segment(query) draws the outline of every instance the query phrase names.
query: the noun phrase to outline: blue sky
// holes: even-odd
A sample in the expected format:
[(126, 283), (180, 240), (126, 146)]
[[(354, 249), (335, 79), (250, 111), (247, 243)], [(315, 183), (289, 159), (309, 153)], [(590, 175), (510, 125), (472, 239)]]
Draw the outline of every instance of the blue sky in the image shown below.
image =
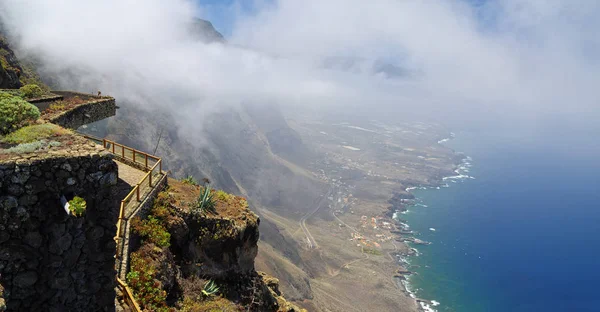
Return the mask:
[(230, 36), (238, 13), (249, 14), (254, 10), (254, 1), (250, 0), (246, 1), (224, 0), (197, 0), (197, 2), (202, 8), (202, 12), (200, 17), (208, 20), (212, 22), (216, 29), (226, 37)]
[[(215, 28), (226, 37), (230, 37), (237, 18), (241, 14), (252, 14), (256, 7), (256, 0), (250, 0), (242, 1), (236, 0), (195, 0), (202, 9), (201, 18), (211, 21)], [(493, 20), (493, 12), (485, 11), (486, 12), (478, 11), (480, 20), (482, 26), (489, 29)], [(479, 7), (494, 0), (457, 0), (455, 1), (465, 2), (475, 7)], [(277, 0), (263, 0), (259, 3), (273, 3)]]

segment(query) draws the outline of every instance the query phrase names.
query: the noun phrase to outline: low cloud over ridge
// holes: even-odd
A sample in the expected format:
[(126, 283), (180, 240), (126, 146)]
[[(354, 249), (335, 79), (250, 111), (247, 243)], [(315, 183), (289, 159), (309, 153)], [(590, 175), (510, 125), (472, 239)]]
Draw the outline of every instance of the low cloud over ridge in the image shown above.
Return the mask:
[(237, 14), (228, 45), (206, 44), (193, 40), (186, 31), (189, 23), (196, 16), (204, 16), (203, 4), (180, 0), (91, 0), (87, 1), (5, 0), (0, 4), (0, 17), (19, 39), (19, 48), (43, 57), (46, 72), (75, 71), (77, 79), (65, 83), (85, 90), (94, 88), (140, 105), (175, 105), (188, 115), (210, 108), (254, 102), (274, 102), (284, 105), (302, 105), (352, 107), (391, 111), (418, 110), (444, 115), (450, 112), (468, 112), (490, 118), (497, 115), (517, 115), (533, 117), (563, 115), (584, 116), (598, 113), (598, 95), (600, 38), (594, 32), (600, 28), (600, 4), (594, 0), (570, 2), (554, 0), (490, 1), (483, 5), (473, 6), (463, 1), (376, 0), (372, 1), (349, 0), (256, 2), (251, 15), (231, 8)]

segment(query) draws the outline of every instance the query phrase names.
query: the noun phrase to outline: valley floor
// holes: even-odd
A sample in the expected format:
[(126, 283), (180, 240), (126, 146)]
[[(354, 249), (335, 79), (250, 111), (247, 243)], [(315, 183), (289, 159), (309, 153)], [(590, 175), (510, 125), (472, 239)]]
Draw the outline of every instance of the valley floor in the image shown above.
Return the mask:
[(438, 126), (417, 123), (394, 126), (372, 123), (367, 125), (329, 124), (315, 121), (289, 124), (302, 136), (303, 142), (320, 153), (320, 158), (306, 166), (307, 172), (330, 187), (323, 190), (322, 200), (314, 203), (295, 218), (283, 217), (267, 210), (261, 211), (261, 217), (275, 224), (284, 237), (295, 242), (299, 246), (301, 260), (291, 261), (271, 246), (261, 246), (257, 263), (258, 269), (266, 271), (282, 279), (282, 288), (289, 298), (296, 299), (296, 303), (311, 311), (417, 311), (421, 308), (402, 285), (401, 280), (410, 272), (400, 265), (400, 256), (410, 255), (413, 251), (403, 240), (412, 236), (400, 237), (399, 232), (407, 233), (400, 223), (392, 219), (393, 212), (410, 204), (411, 195), (406, 192), (406, 188), (416, 185), (431, 185), (439, 183), (441, 177), (452, 174), (459, 158), (453, 151), (438, 144), (438, 141), (450, 135), (447, 131)]

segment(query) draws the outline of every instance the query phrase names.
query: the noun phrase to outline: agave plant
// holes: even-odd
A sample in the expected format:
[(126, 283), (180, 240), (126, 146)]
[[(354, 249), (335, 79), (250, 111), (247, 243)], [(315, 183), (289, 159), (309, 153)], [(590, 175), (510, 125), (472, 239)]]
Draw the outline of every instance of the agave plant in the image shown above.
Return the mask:
[(215, 208), (215, 201), (209, 185), (206, 185), (203, 191), (198, 199), (197, 207), (200, 213), (216, 213)]
[(219, 290), (219, 288), (215, 283), (213, 280), (209, 280), (204, 286), (202, 290), (202, 294), (207, 297), (209, 297), (217, 294)]

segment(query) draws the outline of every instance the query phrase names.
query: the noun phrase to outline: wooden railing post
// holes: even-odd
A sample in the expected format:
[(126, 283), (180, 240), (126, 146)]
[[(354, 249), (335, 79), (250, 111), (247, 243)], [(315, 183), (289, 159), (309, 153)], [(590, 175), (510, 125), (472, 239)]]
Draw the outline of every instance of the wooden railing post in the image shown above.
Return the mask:
[(145, 167), (147, 170), (148, 166), (148, 154), (144, 154), (145, 156)]
[(140, 189), (139, 185), (140, 187), (139, 183), (136, 187), (136, 194), (137, 200), (139, 203), (140, 199)]
[(112, 147), (112, 153), (115, 154), (115, 143), (113, 142), (111, 143)]
[(162, 159), (159, 159), (159, 174), (163, 173), (162, 172)]
[(136, 160), (136, 150), (134, 149), (132, 150), (133, 154), (133, 161), (135, 164)]
[(149, 186), (152, 187), (152, 172), (153, 174), (152, 170), (149, 175)]
[(125, 148), (126, 147), (122, 146), (122, 157), (125, 158)]

